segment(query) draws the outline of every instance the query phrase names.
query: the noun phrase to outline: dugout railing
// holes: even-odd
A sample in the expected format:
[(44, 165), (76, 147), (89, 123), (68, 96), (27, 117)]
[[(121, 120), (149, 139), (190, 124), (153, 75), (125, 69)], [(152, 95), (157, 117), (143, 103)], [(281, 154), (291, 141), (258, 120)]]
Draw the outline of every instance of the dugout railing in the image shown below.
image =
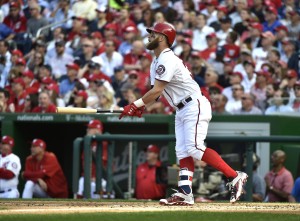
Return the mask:
[[(128, 141), (130, 149), (129, 162), (132, 168), (130, 168), (128, 176), (128, 189), (130, 192), (130, 186), (134, 186), (135, 168), (136, 148), (139, 141), (160, 141), (175, 142), (175, 135), (153, 135), (111, 134), (90, 136), (88, 135), (82, 138), (77, 138), (74, 140), (73, 151), (73, 163), (72, 186), (73, 193), (78, 192), (78, 181), (80, 174), (80, 166), (81, 162), (80, 157), (82, 146), (84, 153), (84, 198), (88, 199), (91, 197), (90, 192), (90, 182), (85, 182), (91, 179), (91, 173), (92, 151), (90, 147), (92, 140), (98, 141), (98, 147), (96, 152), (96, 156), (102, 156), (102, 141), (109, 141), (107, 167), (105, 170), (107, 182), (107, 191), (108, 195), (112, 192), (113, 188), (119, 191), (118, 186), (113, 180), (113, 162), (115, 146), (115, 141)], [(243, 142), (247, 143), (246, 152), (246, 161), (247, 159), (246, 172), (249, 176), (245, 188), (246, 192), (245, 197), (245, 201), (252, 201), (252, 176), (253, 161), (252, 156), (255, 144), (261, 142), (266, 142), (271, 143), (276, 142), (295, 143), (300, 142), (300, 136), (245, 136), (241, 137), (233, 136), (207, 136), (206, 141), (233, 142)], [(101, 182), (104, 171), (102, 168), (102, 157), (96, 157), (96, 192), (100, 194), (102, 193), (102, 187)]]

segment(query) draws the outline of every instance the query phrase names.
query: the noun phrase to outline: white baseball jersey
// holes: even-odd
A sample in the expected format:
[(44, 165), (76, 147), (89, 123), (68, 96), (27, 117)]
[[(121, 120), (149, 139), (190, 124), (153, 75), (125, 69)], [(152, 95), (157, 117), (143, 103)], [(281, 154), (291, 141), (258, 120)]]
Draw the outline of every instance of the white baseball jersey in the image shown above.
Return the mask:
[(0, 154), (0, 167), (12, 171), (15, 175), (12, 179), (6, 180), (8, 179), (0, 179), (0, 191), (5, 191), (9, 189), (12, 189), (17, 188), (19, 181), (18, 179), (21, 168), (21, 165), (19, 157), (12, 153), (4, 157)]
[(190, 72), (184, 64), (182, 60), (175, 55), (171, 49), (167, 48), (161, 52), (158, 58), (155, 58), (152, 62), (150, 69), (150, 73), (151, 85), (154, 85), (155, 79), (163, 81), (169, 82), (164, 89), (163, 94), (171, 106), (176, 107), (178, 103), (185, 99), (194, 94), (201, 94), (201, 91), (198, 85), (193, 79)]

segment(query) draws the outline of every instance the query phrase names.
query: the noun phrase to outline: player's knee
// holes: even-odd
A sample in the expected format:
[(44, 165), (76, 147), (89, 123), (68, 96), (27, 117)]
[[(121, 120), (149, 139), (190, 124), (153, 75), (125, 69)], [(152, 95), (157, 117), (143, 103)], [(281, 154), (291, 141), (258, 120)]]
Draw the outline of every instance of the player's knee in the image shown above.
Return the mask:
[(33, 181), (29, 180), (25, 183), (25, 189), (32, 189), (34, 187), (35, 183)]
[(202, 146), (198, 146), (197, 148), (194, 146), (192, 146), (188, 148), (188, 152), (189, 156), (193, 157), (194, 159), (201, 160), (203, 155), (206, 148), (204, 145), (200, 145)]

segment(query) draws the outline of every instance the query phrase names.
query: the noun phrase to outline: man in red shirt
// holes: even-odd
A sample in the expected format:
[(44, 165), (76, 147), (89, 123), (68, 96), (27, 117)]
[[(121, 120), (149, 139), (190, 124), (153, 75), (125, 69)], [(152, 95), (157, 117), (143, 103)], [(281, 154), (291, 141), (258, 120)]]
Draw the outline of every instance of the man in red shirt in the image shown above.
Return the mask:
[(27, 29), (27, 21), (25, 17), (20, 14), (20, 5), (19, 3), (15, 1), (11, 1), (9, 4), (9, 15), (7, 15), (4, 19), (3, 23), (13, 30), (16, 33), (25, 33)]
[(16, 78), (13, 80), (12, 87), (12, 92), (11, 97), (15, 106), (15, 112), (23, 112), (23, 110), (25, 106), (25, 101), (27, 94), (25, 90), (25, 83), (23, 79), (21, 78)]
[(35, 197), (40, 198), (68, 198), (68, 188), (66, 179), (61, 167), (54, 153), (46, 151), (46, 144), (43, 140), (39, 139), (33, 139), (31, 146), (31, 155), (27, 157), (25, 164), (25, 170), (22, 174), (22, 176), (26, 181), (23, 193), (22, 198), (31, 198)]
[(160, 152), (159, 148), (155, 145), (150, 145), (147, 147), (147, 151), (146, 162), (138, 166), (136, 172), (136, 183), (135, 194), (137, 199), (157, 199), (164, 198), (166, 194), (166, 184), (159, 184), (156, 182), (156, 178), (157, 174), (156, 175), (157, 168), (161, 167), (162, 163), (159, 159), (159, 152)]
[[(107, 198), (108, 196), (109, 195), (105, 194), (106, 190), (106, 180), (102, 178), (102, 191), (103, 193), (101, 197), (97, 192), (96, 194), (96, 166), (95, 161), (96, 155), (95, 157), (97, 146), (97, 141), (93, 140), (91, 144), (92, 152), (93, 158), (92, 156), (91, 175), (91, 198), (94, 199), (99, 199), (100, 197)], [(87, 126), (87, 135), (99, 135), (103, 133), (103, 125), (101, 121), (95, 119), (90, 121), (89, 122)], [(103, 141), (102, 144), (102, 164), (104, 168), (106, 167), (107, 163), (107, 149), (108, 145), (107, 141)], [(77, 198), (83, 198), (84, 184), (84, 171), (82, 171), (81, 178), (80, 176), (78, 190), (77, 194)], [(84, 168), (84, 155), (83, 151), (81, 156), (82, 162), (82, 168)], [(110, 193), (110, 198), (114, 198), (114, 193)]]
[(36, 80), (34, 75), (32, 71), (28, 70), (22, 73), (23, 82), (24, 81), (26, 86), (25, 89), (26, 93), (29, 94), (34, 93), (38, 93), (40, 87), (40, 83)]
[(39, 100), (39, 105), (32, 110), (33, 113), (55, 113), (56, 111), (56, 107), (51, 101), (49, 94), (46, 92), (41, 92), (39, 95), (38, 102)]

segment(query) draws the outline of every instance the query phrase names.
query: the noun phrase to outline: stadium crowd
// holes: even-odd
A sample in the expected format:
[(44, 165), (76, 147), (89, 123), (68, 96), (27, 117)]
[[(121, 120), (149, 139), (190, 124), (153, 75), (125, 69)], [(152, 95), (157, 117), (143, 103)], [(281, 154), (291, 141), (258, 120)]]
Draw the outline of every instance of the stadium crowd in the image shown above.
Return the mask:
[[(299, 67), (300, 13), (299, 0), (180, 0), (176, 1), (164, 0), (109, 0), (109, 2), (100, 0), (26, 0), (5, 0), (1, 2), (0, 17), (0, 112), (25, 112), (48, 113), (55, 112), (55, 106), (65, 106), (109, 109), (123, 107), (145, 94), (150, 87), (149, 78), (149, 71), (153, 56), (144, 46), (148, 39), (147, 27), (151, 27), (157, 22), (169, 22), (175, 26), (177, 33), (176, 40), (172, 47), (173, 51), (181, 58), (199, 85), (203, 94), (211, 101), (214, 114), (257, 114), (300, 113), (300, 72)], [(173, 114), (173, 110), (162, 96), (158, 102), (147, 109), (147, 113)]]

